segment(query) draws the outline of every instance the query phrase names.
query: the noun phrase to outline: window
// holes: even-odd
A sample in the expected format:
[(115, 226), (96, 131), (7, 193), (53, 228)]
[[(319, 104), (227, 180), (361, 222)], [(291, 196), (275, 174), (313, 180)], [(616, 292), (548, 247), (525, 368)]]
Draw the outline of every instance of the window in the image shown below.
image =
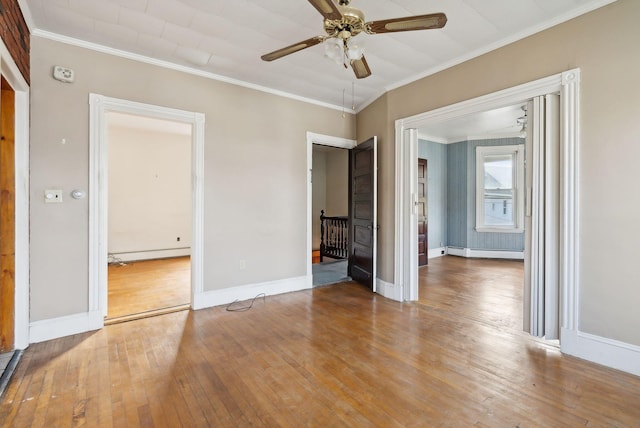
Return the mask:
[(524, 224), (524, 145), (507, 145), (505, 146), (476, 146), (476, 230), (480, 232), (522, 232)]

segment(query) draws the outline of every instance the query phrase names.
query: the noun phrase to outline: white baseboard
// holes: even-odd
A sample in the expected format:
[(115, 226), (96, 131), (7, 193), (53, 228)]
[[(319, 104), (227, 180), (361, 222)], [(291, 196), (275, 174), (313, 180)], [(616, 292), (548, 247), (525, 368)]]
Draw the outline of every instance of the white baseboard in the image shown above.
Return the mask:
[(457, 256), (469, 258), (481, 258), (504, 259), (515, 259), (524, 260), (524, 252), (512, 251), (490, 250), (480, 250), (465, 248), (447, 247), (447, 254)]
[(635, 345), (578, 331), (562, 329), (561, 336), (561, 352), (578, 357), (592, 362), (640, 376), (640, 346)]
[(118, 253), (109, 253), (123, 262), (129, 262), (143, 260), (148, 260), (169, 258), (176, 257), (190, 256), (191, 252), (191, 248), (179, 248), (175, 249), (157, 250), (136, 252)]
[[(231, 303), (235, 300), (246, 300), (252, 298), (261, 293), (272, 295), (312, 288), (312, 275), (248, 285), (204, 292), (194, 296), (193, 309), (199, 309)], [(100, 311), (96, 311), (65, 316), (62, 317), (31, 322), (29, 332), (29, 343), (36, 343), (99, 329), (104, 326), (104, 319)]]
[(94, 311), (55, 318), (31, 322), (29, 332), (29, 343), (37, 343), (63, 337), (95, 330), (102, 328), (104, 324), (103, 317), (99, 311)]
[(402, 302), (404, 299), (402, 287), (396, 286), (393, 284), (377, 278), (376, 287), (377, 293), (383, 296), (392, 300)]
[(438, 247), (440, 248), (435, 248), (428, 250), (427, 256), (429, 260), (430, 259), (440, 257), (447, 255), (447, 248), (445, 247)]
[(195, 294), (192, 308), (195, 310), (228, 304), (236, 300), (241, 301), (250, 299), (259, 294), (263, 293), (268, 296), (303, 290), (312, 288), (312, 276), (302, 276), (293, 278), (239, 286), (217, 290), (206, 291)]

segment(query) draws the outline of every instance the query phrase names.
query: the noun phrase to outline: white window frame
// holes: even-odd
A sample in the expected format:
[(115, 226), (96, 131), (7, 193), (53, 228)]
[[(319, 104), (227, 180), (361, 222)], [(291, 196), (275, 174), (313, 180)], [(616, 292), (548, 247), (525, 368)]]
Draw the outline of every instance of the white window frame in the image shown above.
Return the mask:
[[(524, 145), (520, 144), (516, 145), (492, 146), (476, 146), (476, 232), (482, 232), (515, 233), (523, 233), (524, 227)], [(484, 160), (486, 156), (494, 156), (497, 155), (511, 155), (515, 159), (513, 171), (513, 197), (514, 225), (486, 225), (484, 219)]]

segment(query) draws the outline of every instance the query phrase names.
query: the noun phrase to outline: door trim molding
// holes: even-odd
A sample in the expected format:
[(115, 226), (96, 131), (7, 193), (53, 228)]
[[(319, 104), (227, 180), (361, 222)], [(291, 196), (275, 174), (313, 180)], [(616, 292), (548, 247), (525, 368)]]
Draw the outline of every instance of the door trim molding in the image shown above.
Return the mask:
[(108, 203), (107, 186), (108, 150), (106, 113), (115, 112), (145, 116), (192, 124), (192, 235), (191, 266), (191, 306), (203, 292), (204, 180), (204, 133), (205, 115), (203, 114), (108, 97), (90, 92), (89, 98), (90, 112), (89, 225), (89, 311), (90, 317), (89, 330), (103, 328), (107, 305), (107, 213)]
[[(416, 150), (417, 139), (407, 136), (407, 130), (421, 128), (460, 116), (501, 107), (519, 102), (523, 102), (534, 97), (559, 92), (561, 96), (561, 205), (560, 210), (562, 229), (560, 235), (560, 256), (563, 261), (560, 270), (562, 326), (565, 330), (577, 331), (578, 321), (578, 233), (578, 179), (579, 109), (580, 69), (573, 69), (561, 73), (483, 96), (412, 116), (396, 120), (395, 124), (396, 132), (395, 145), (396, 191), (395, 195), (396, 221), (394, 272), (395, 286), (409, 288), (402, 294), (406, 297), (417, 297), (418, 282), (411, 269), (418, 257), (409, 250), (417, 246), (417, 237), (412, 234), (405, 240), (402, 233), (414, 220), (415, 216), (409, 204), (411, 195), (405, 190), (407, 185), (412, 182), (413, 162), (408, 161), (407, 154)], [(569, 352), (562, 342), (562, 352)]]
[(30, 307), (29, 302), (30, 269), (29, 200), (29, 134), (30, 88), (8, 51), (4, 43), (0, 38), (0, 73), (13, 88), (15, 97), (15, 141), (15, 267), (14, 342), (14, 349), (26, 349), (30, 343), (29, 334)]
[(353, 149), (357, 144), (357, 140), (314, 133), (307, 130), (306, 136), (307, 152), (307, 163), (306, 167), (307, 175), (307, 217), (306, 250), (307, 254), (306, 263), (306, 274), (308, 278), (309, 288), (312, 286), (312, 207), (312, 195), (313, 191), (312, 182), (312, 164), (313, 144), (317, 144), (327, 146), (345, 149)]

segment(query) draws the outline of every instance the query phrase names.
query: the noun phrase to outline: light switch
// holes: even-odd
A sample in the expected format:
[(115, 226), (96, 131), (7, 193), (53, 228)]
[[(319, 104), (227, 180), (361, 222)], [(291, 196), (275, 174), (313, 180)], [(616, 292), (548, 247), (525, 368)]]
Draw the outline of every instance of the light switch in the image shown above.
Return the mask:
[(62, 203), (63, 201), (63, 191), (60, 189), (46, 189), (44, 192), (44, 197), (45, 203)]

